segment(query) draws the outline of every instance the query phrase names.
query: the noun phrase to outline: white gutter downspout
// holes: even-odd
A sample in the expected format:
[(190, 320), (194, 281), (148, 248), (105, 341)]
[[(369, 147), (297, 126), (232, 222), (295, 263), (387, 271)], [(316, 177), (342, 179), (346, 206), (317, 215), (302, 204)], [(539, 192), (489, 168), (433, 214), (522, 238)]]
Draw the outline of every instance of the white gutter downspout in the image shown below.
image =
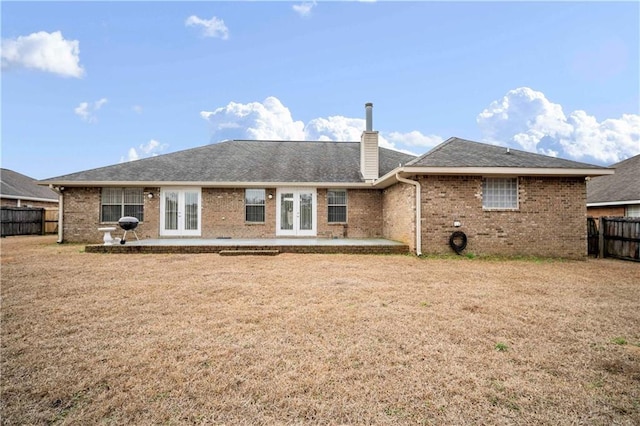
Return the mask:
[(415, 220), (416, 224), (415, 228), (416, 236), (416, 255), (418, 256), (422, 255), (421, 248), (421, 186), (419, 182), (401, 177), (397, 172), (395, 176), (398, 181), (415, 186), (416, 198), (416, 218)]
[(62, 190), (58, 187), (54, 187), (51, 183), (49, 187), (58, 194), (58, 238), (57, 243), (63, 243), (63, 225), (64, 199)]

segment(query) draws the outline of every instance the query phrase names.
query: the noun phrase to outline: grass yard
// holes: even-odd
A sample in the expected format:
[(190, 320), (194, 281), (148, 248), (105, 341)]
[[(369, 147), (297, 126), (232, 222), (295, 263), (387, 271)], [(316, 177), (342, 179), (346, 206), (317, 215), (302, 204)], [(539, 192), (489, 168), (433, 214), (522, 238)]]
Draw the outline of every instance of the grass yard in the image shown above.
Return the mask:
[(83, 245), (55, 245), (55, 237), (10, 237), (1, 240), (1, 420), (3, 424), (408, 424), (640, 424), (640, 263), (611, 260), (576, 262), (465, 259), (420, 259), (409, 256), (313, 255), (284, 254), (274, 257), (221, 257), (217, 255), (112, 255), (83, 253)]

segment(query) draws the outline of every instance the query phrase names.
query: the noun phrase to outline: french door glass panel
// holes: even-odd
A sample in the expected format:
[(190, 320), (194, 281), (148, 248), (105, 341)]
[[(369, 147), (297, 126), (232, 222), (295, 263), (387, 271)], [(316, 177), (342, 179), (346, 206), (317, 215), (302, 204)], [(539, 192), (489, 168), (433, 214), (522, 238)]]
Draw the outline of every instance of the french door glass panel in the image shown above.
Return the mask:
[(282, 193), (280, 199), (281, 200), (280, 227), (281, 230), (292, 231), (294, 227), (293, 217), (294, 203), (294, 193)]
[(165, 208), (164, 219), (165, 226), (164, 227), (165, 230), (178, 230), (178, 191), (167, 191), (164, 195), (164, 204)]
[(199, 208), (199, 193), (194, 191), (185, 192), (185, 203), (184, 208), (185, 212), (184, 219), (184, 230), (196, 230), (200, 227), (198, 226)]
[(299, 193), (299, 230), (313, 230), (313, 197), (312, 193)]

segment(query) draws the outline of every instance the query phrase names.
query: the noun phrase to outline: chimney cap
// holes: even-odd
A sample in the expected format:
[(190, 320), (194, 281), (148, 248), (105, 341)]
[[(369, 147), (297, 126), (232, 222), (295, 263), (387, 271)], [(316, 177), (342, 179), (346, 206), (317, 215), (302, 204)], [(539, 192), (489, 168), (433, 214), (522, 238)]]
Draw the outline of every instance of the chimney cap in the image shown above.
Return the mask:
[(367, 102), (366, 104), (365, 102), (365, 107), (373, 107), (373, 103), (369, 102)]

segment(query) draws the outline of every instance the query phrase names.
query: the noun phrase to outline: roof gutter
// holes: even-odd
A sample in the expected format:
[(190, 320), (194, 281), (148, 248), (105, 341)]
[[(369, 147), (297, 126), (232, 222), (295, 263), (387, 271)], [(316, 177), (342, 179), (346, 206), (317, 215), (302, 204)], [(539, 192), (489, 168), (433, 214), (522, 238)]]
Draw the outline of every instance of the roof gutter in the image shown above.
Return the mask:
[(57, 243), (63, 243), (63, 229), (64, 207), (64, 200), (62, 188), (54, 186), (51, 183), (48, 187), (58, 194), (58, 238)]
[(25, 196), (16, 196), (12, 195), (0, 194), (0, 198), (19, 200), (28, 201), (45, 202), (56, 203), (57, 201), (56, 199), (48, 198), (44, 198)]
[(57, 181), (41, 181), (38, 185), (49, 186), (54, 185), (60, 187), (165, 187), (172, 186), (214, 188), (265, 188), (288, 187), (294, 186), (299, 187), (344, 188), (370, 188), (373, 186), (371, 182), (226, 182), (204, 181), (70, 181), (61, 180)]
[(412, 185), (415, 187), (415, 201), (416, 205), (415, 210), (416, 212), (415, 223), (416, 255), (418, 256), (422, 255), (421, 246), (421, 187), (419, 182), (401, 177), (399, 173), (395, 173), (395, 177), (399, 183), (400, 182)]
[(598, 202), (588, 203), (587, 202), (587, 207), (591, 207), (610, 206), (620, 206), (632, 204), (640, 204), (640, 200), (625, 200), (623, 201)]
[(591, 177), (614, 174), (615, 170), (610, 168), (537, 168), (525, 167), (521, 168), (517, 167), (425, 167), (403, 166), (395, 169), (375, 181), (375, 187), (384, 188), (391, 186), (398, 181), (397, 174), (410, 175), (466, 175), (489, 176), (527, 176), (580, 177)]

